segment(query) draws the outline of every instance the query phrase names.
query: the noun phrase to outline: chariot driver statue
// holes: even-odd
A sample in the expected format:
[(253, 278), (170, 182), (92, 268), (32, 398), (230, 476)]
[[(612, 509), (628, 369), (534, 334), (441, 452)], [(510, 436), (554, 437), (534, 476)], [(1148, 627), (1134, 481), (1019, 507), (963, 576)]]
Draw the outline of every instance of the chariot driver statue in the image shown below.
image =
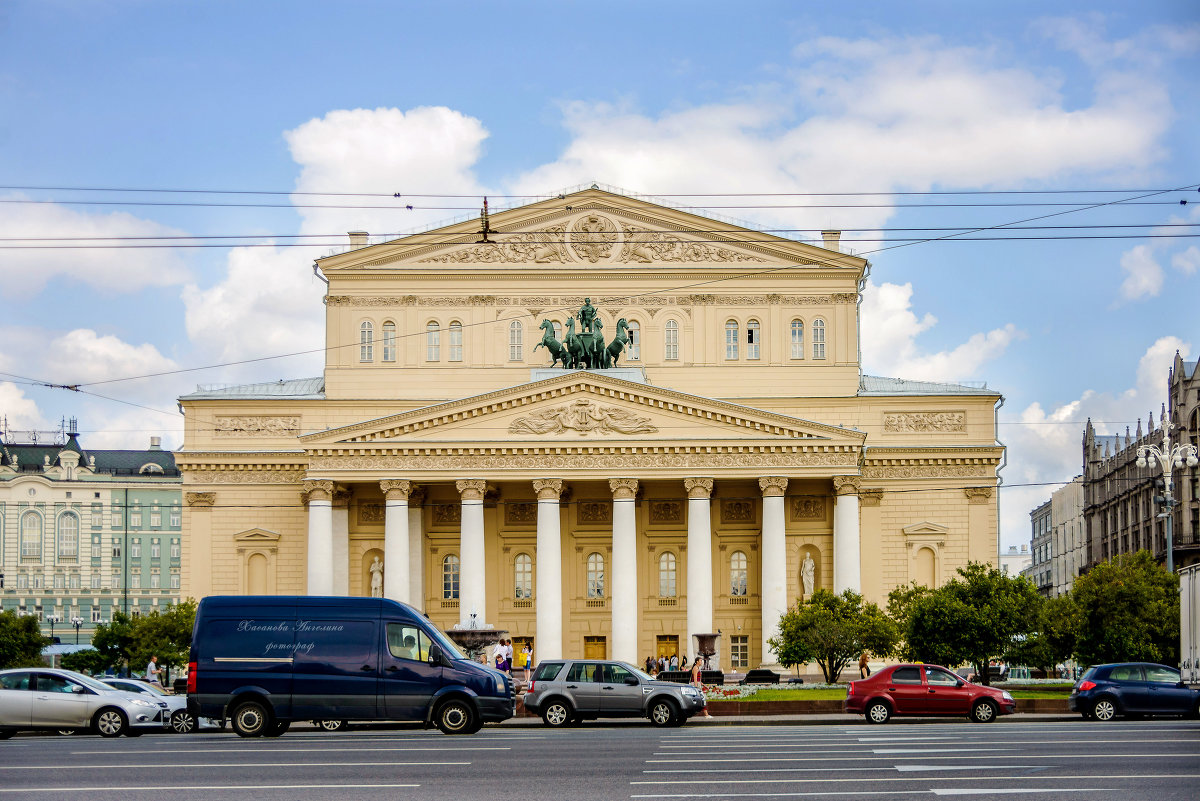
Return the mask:
[(580, 322), (581, 332), (593, 332), (593, 323), (596, 317), (597, 309), (590, 303), (590, 297), (585, 297), (584, 305), (580, 309), (577, 314), (577, 318)]

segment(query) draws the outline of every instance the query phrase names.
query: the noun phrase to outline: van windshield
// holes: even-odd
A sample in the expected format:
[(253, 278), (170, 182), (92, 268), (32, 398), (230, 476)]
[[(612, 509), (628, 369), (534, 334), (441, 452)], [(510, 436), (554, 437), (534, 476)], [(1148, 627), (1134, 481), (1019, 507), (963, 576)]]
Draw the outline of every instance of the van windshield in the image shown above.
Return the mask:
[(465, 659), (466, 657), (461, 653), (453, 642), (439, 629), (435, 626), (431, 625), (429, 631), (431, 637), (442, 649), (446, 656), (452, 659)]

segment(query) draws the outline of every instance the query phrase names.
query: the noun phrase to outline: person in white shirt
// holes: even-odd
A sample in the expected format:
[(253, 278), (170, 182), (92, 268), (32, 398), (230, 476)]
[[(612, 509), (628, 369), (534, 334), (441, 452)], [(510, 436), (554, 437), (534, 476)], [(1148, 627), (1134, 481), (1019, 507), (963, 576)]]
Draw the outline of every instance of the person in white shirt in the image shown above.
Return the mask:
[(162, 671), (157, 665), (157, 656), (151, 656), (150, 660), (146, 668), (145, 674), (145, 678), (147, 682), (160, 687), (162, 686), (160, 679)]

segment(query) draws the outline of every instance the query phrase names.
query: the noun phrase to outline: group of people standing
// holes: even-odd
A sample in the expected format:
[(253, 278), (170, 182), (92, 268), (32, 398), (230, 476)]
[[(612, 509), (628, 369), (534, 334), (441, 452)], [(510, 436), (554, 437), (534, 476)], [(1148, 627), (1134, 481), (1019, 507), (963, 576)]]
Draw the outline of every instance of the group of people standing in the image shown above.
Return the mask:
[(531, 644), (526, 642), (521, 650), (514, 654), (512, 639), (501, 638), (493, 654), (496, 669), (506, 673), (512, 672), (514, 668), (524, 670), (524, 681), (527, 685), (530, 680), (530, 674), (533, 664), (533, 654)]
[(645, 671), (649, 674), (653, 675), (662, 672), (679, 670), (679, 658), (677, 654), (673, 654), (668, 657), (664, 655), (656, 659), (652, 656), (648, 656), (645, 661)]

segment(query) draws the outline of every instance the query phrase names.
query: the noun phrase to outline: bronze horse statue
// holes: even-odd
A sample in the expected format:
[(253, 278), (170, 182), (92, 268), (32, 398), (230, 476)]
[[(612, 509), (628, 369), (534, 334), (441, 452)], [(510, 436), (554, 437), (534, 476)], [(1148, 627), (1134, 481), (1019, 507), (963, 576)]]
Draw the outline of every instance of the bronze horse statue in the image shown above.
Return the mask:
[(534, 347), (534, 352), (539, 347), (544, 346), (549, 352), (552, 358), (551, 367), (560, 362), (565, 369), (571, 367), (571, 354), (555, 337), (553, 323), (548, 319), (544, 319), (539, 328), (546, 331), (541, 340)]
[(565, 366), (572, 368), (576, 368), (581, 367), (585, 357), (583, 340), (579, 335), (575, 333), (575, 318), (572, 317), (567, 320), (567, 328), (563, 343), (567, 351), (571, 362)]
[(616, 334), (613, 340), (608, 346), (605, 353), (604, 364), (605, 367), (615, 367), (620, 356), (624, 348), (630, 341), (628, 334), (629, 327), (626, 318), (620, 318), (616, 324)]

